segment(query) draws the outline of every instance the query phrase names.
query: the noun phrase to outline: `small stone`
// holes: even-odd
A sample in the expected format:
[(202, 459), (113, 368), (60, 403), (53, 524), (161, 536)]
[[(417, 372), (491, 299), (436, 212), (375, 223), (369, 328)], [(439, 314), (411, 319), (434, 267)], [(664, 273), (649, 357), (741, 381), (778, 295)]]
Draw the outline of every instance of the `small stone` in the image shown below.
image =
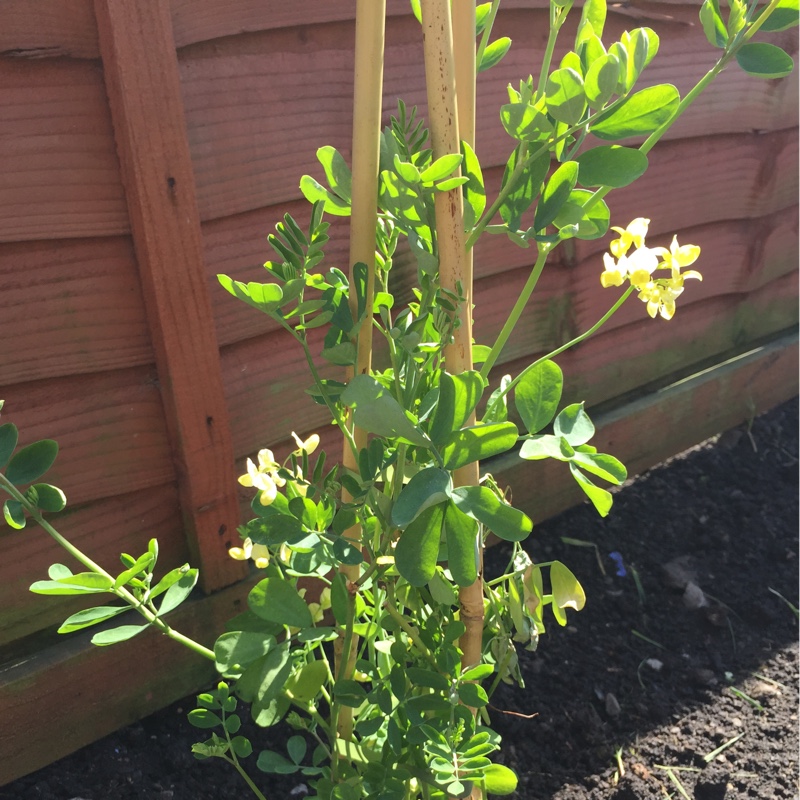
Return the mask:
[(613, 718), (617, 717), (621, 712), (621, 708), (617, 699), (612, 693), (607, 693), (605, 696), (605, 710), (608, 715)]
[(702, 668), (698, 668), (692, 671), (691, 675), (693, 683), (698, 686), (704, 687), (716, 685), (717, 679), (713, 671)]
[(664, 666), (663, 662), (658, 659), (654, 658), (650, 658), (645, 660), (645, 664), (658, 673)]
[(743, 727), (743, 723), (742, 719), (738, 717), (733, 717), (735, 718), (732, 718), (731, 722), (734, 726), (739, 728)]
[(689, 609), (697, 609), (705, 607), (709, 604), (702, 589), (695, 583), (690, 581), (686, 584), (683, 596), (683, 602), (685, 607)]

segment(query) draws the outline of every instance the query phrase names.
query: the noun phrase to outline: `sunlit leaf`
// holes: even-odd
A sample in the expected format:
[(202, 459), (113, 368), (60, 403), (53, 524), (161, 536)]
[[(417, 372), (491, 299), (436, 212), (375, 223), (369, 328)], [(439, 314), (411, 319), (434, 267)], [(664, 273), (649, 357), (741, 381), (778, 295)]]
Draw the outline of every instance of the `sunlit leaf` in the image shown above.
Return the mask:
[(395, 549), (395, 564), (400, 574), (413, 586), (422, 586), (431, 580), (435, 572), (439, 551), (439, 542), (441, 534), (445, 507), (443, 503), (427, 508), (412, 522), (400, 536)]
[(131, 610), (130, 606), (126, 605), (124, 606), (106, 606), (89, 608), (72, 615), (66, 619), (58, 629), (57, 633), (70, 633), (103, 622), (116, 616), (121, 613)]
[(605, 186), (615, 188), (620, 188), (631, 184), (645, 172), (648, 166), (648, 159), (646, 155), (637, 149), (614, 145), (597, 147), (582, 153), (576, 159), (579, 165), (579, 183), (587, 187), (598, 187)]
[(514, 388), (514, 404), (528, 433), (536, 433), (550, 423), (556, 412), (561, 396), (563, 384), (562, 371), (556, 363), (550, 360), (545, 360), (528, 370)]
[(23, 448), (13, 455), (9, 462), (5, 472), (6, 477), (12, 484), (19, 485), (30, 483), (48, 471), (54, 462), (58, 452), (58, 445), (54, 440), (45, 439), (31, 444)]
[(749, 74), (764, 79), (775, 79), (784, 77), (790, 74), (795, 66), (791, 57), (779, 47), (768, 43), (760, 42), (751, 42), (742, 46), (736, 56), (737, 62), (742, 69)]
[(435, 467), (429, 467), (418, 472), (403, 488), (393, 506), (391, 516), (393, 525), (403, 530), (426, 509), (447, 499), (451, 486), (450, 474), (446, 471)]
[(91, 640), (92, 644), (99, 646), (107, 646), (129, 640), (149, 627), (149, 623), (142, 625), (126, 625), (100, 632), (94, 635)]
[(299, 628), (310, 627), (313, 623), (309, 609), (305, 602), (291, 584), (279, 578), (265, 578), (252, 589), (248, 597), (248, 607), (260, 618), (268, 621)]
[(629, 97), (611, 110), (600, 115), (591, 127), (591, 131), (596, 137), (606, 140), (622, 139), (627, 137), (648, 135), (659, 128), (671, 118), (680, 103), (680, 98), (677, 88), (668, 84), (661, 84), (643, 90)]

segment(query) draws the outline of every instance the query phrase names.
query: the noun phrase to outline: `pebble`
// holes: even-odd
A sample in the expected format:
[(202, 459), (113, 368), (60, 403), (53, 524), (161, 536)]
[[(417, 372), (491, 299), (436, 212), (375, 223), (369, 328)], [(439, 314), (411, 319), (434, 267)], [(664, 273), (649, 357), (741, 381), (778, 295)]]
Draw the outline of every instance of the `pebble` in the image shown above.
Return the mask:
[(611, 717), (617, 717), (621, 712), (621, 708), (617, 699), (612, 693), (606, 693), (605, 698), (605, 709), (607, 714)]

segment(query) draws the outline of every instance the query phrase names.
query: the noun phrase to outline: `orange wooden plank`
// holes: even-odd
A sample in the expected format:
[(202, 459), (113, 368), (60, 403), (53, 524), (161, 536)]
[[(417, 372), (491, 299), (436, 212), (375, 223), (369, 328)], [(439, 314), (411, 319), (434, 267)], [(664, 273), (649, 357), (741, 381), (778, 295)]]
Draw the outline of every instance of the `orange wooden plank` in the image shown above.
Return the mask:
[(66, 59), (31, 61), (0, 58), (0, 160), (3, 164), (3, 180), (0, 184), (0, 241), (14, 241), (35, 238), (55, 238), (123, 233), (128, 229), (127, 214), (101, 73), (94, 63)]
[(60, 444), (60, 456), (47, 476), (65, 491), (71, 505), (147, 488), (175, 480), (175, 470), (165, 425), (162, 399), (155, 370), (151, 367), (138, 368), (3, 386), (4, 417), (18, 425), (21, 446), (43, 438), (53, 438)]
[[(116, 575), (123, 570), (118, 555), (124, 551), (136, 557), (145, 552), (149, 538), (158, 538), (160, 546), (158, 576), (190, 559), (181, 527), (177, 490), (173, 483), (73, 507), (71, 500), (65, 512), (49, 517), (52, 524), (74, 544), (98, 563)], [(40, 630), (57, 625), (80, 608), (98, 605), (96, 595), (88, 599), (66, 598), (53, 599), (30, 593), (27, 588), (35, 581), (45, 579), (49, 565), (57, 562), (66, 564), (76, 572), (82, 569), (51, 537), (34, 525), (21, 532), (3, 531), (0, 565), (0, 647)]]
[(102, 371), (153, 363), (154, 359), (132, 244), (127, 237), (100, 238), (0, 244), (0, 295), (3, 299), (3, 323), (15, 345), (0, 350), (0, 372), (4, 385), (52, 377)]
[(181, 507), (191, 552), (202, 572), (203, 586), (208, 592), (242, 577), (245, 567), (228, 558), (224, 540), (238, 523), (233, 454), (219, 369), (219, 358), (203, 264), (202, 241), (181, 101), (177, 62), (175, 55), (168, 5), (164, 0), (132, 5), (121, 0), (97, 0), (95, 5), (105, 77), (125, 185), (134, 244), (139, 265), (146, 310), (152, 334), (167, 424), (177, 469)]

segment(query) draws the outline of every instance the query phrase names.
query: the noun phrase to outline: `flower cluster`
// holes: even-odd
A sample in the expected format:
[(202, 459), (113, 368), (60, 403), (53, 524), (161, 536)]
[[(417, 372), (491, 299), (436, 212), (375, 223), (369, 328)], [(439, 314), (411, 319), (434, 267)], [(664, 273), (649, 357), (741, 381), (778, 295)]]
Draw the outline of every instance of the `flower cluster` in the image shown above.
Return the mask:
[[(604, 270), (601, 276), (601, 283), (604, 287), (621, 286), (626, 279), (639, 293), (638, 298), (646, 303), (648, 314), (653, 318), (658, 314), (669, 321), (675, 313), (675, 301), (684, 289), (684, 281), (689, 278), (702, 279), (701, 274), (693, 269), (681, 273), (681, 269), (694, 263), (701, 252), (697, 245), (679, 245), (676, 235), (673, 240), (669, 250), (662, 247), (649, 248), (644, 244), (650, 220), (645, 218), (637, 218), (625, 229), (611, 228), (620, 234), (619, 238), (612, 241), (609, 247), (610, 253), (604, 254)], [(653, 277), (654, 272), (660, 269), (669, 270), (670, 277)], [(629, 254), (632, 245), (636, 248)]]
[[(287, 481), (286, 475), (294, 482), (296, 491), (304, 496), (307, 488), (303, 476), (302, 469), (297, 466), (293, 478), (291, 471), (287, 471), (276, 461), (272, 450), (266, 448), (259, 451), (257, 456), (258, 466), (249, 457), (246, 463), (248, 471), (237, 479), (241, 486), (258, 489), (258, 498), (261, 505), (268, 506), (274, 502), (279, 488), (284, 487)], [(270, 555), (266, 545), (255, 544), (247, 537), (242, 546), (229, 549), (229, 555), (236, 560), (253, 560), (257, 568), (264, 568), (269, 564)], [(291, 455), (295, 456), (310, 455), (318, 446), (321, 438), (314, 433), (305, 440), (301, 440), (296, 433), (292, 432), (297, 448)]]

